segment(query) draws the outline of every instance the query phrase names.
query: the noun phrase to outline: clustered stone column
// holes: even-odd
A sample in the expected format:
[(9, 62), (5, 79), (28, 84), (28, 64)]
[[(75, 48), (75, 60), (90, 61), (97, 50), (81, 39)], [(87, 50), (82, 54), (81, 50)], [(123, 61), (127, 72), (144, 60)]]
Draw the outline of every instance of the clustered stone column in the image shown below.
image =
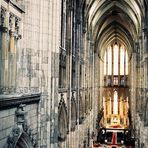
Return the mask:
[(1, 8), (1, 16), (0, 35), (1, 40), (0, 55), (0, 66), (1, 70), (0, 71), (0, 93), (4, 94), (8, 94), (14, 92), (15, 92), (16, 84), (16, 60), (17, 46), (17, 42), (20, 37), (21, 37), (19, 34), (19, 25), (20, 19), (16, 16), (10, 12), (6, 11), (5, 9)]
[(148, 87), (147, 89), (148, 85), (148, 27), (144, 29), (144, 38), (145, 36), (144, 45), (144, 99), (145, 97), (144, 102), (145, 102), (144, 107), (145, 107), (144, 114), (144, 119), (145, 125), (148, 125), (148, 118), (146, 112), (148, 112), (147, 110), (148, 98)]
[(8, 51), (8, 45), (7, 41), (8, 42), (7, 38), (8, 26), (6, 24), (6, 18), (7, 14), (5, 9), (1, 8), (1, 17), (0, 32), (0, 43), (1, 41), (0, 48), (0, 70), (1, 68), (0, 73), (0, 93), (6, 91), (6, 88), (8, 88), (7, 85), (8, 78), (7, 74), (8, 76), (7, 70), (8, 72), (8, 53), (7, 55)]

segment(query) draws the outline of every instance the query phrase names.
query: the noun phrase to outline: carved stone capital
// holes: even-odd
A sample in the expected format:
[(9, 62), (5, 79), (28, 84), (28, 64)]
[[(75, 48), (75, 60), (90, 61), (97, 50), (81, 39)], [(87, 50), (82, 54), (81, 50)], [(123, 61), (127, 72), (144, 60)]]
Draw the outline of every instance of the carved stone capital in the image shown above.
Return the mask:
[(9, 35), (12, 37), (16, 37), (14, 38), (18, 40), (22, 38), (22, 35), (19, 34), (15, 31), (10, 30), (9, 33)]
[(6, 10), (3, 8), (1, 8), (1, 27), (5, 27), (5, 23), (6, 15)]
[(20, 22), (21, 20), (17, 17), (15, 17), (15, 30), (17, 34), (19, 34)]
[(9, 26), (11, 31), (14, 31), (15, 18), (13, 14), (11, 13), (10, 12), (9, 21)]
[(18, 40), (19, 39), (21, 39), (21, 35), (19, 33), (20, 23), (21, 19), (15, 16), (11, 13), (10, 12), (9, 21), (9, 32), (10, 36), (14, 37)]

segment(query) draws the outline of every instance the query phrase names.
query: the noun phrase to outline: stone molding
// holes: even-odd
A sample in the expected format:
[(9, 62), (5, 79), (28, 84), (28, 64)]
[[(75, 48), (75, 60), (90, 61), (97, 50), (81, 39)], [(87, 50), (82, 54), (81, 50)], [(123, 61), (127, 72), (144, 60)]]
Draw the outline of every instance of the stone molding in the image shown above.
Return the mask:
[(41, 94), (40, 93), (38, 94), (25, 95), (19, 96), (15, 96), (3, 95), (5, 96), (0, 95), (0, 110), (4, 110), (9, 108), (13, 108), (19, 106), (21, 104), (30, 104), (37, 103), (41, 100), (40, 99)]
[(62, 93), (66, 92), (67, 94), (68, 90), (67, 88), (59, 88), (58, 92), (61, 93)]
[(21, 0), (22, 2), (22, 4), (19, 3), (14, 1), (15, 0), (4, 0), (8, 3), (9, 3), (17, 10), (21, 13), (25, 13), (25, 8), (22, 0)]
[[(69, 133), (68, 128), (68, 119), (67, 112), (68, 114), (67, 109), (67, 107), (65, 103), (63, 94), (61, 94), (61, 99), (59, 103), (58, 109), (58, 113), (59, 115), (62, 108), (63, 108), (65, 112), (67, 119), (66, 117), (67, 125), (67, 134)], [(58, 137), (58, 141), (62, 142), (66, 140), (67, 136), (68, 135), (63, 135), (65, 136), (59, 134)]]

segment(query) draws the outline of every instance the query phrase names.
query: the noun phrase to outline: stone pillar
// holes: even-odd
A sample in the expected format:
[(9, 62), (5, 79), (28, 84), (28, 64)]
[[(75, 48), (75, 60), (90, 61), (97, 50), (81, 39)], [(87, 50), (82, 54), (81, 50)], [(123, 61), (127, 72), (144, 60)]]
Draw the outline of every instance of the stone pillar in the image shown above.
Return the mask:
[(9, 28), (10, 26), (9, 35), (9, 44), (8, 57), (9, 61), (8, 64), (8, 82), (9, 88), (10, 90), (8, 91), (13, 92), (16, 86), (16, 46), (15, 31), (15, 18), (13, 14), (10, 14), (9, 19)]
[[(41, 0), (43, 1), (37, 0), (35, 1), (30, 1), (29, 6), (27, 9), (29, 14), (25, 14), (28, 15), (25, 20), (26, 25), (30, 24), (31, 23), (32, 30), (28, 27), (27, 33), (32, 36), (34, 35), (38, 35), (37, 40), (34, 41), (35, 38), (28, 40), (27, 38), (27, 48), (33, 48), (33, 52), (36, 53), (40, 52), (39, 53), (39, 74), (41, 74), (41, 76), (39, 86), (42, 93), (38, 116), (39, 120), (38, 139), (39, 147), (44, 148), (48, 147), (53, 148), (57, 148), (58, 140), (58, 104), (59, 106), (58, 98), (59, 98), (58, 94), (59, 66), (59, 53), (60, 41), (59, 43), (60, 37), (60, 17), (61, 3), (60, 4), (58, 0), (51, 1)], [(36, 12), (36, 8), (40, 8), (38, 12)], [(31, 76), (31, 78), (32, 83), (34, 79)], [(33, 56), (31, 60), (35, 60)], [(35, 24), (39, 21), (39, 24)], [(39, 14), (37, 15), (32, 15), (34, 14)], [(38, 45), (37, 41), (39, 41)], [(28, 20), (29, 17), (29, 22)], [(36, 21), (31, 21), (34, 20)], [(27, 35), (26, 38), (28, 37)], [(33, 66), (35, 65), (30, 65)]]
[[(106, 81), (105, 86), (108, 86), (108, 48), (106, 51), (106, 62), (105, 60), (106, 64)], [(110, 78), (109, 77), (109, 79), (110, 79)]]
[(121, 45), (119, 45), (118, 54), (118, 86), (120, 86), (120, 64), (121, 66), (120, 59), (121, 49)]
[(76, 50), (75, 48), (76, 52), (76, 92), (77, 106), (77, 116), (78, 114), (77, 119), (77, 123), (79, 123), (79, 118), (80, 112), (79, 114), (80, 108), (80, 104), (78, 103), (80, 103), (79, 99), (80, 93), (80, 86), (81, 88), (80, 83), (81, 85), (80, 79), (81, 81), (80, 74), (80, 24), (77, 25), (77, 30), (76, 31), (78, 35), (77, 34), (76, 41), (77, 39), (76, 46)]
[(8, 14), (5, 9), (1, 8), (1, 28), (0, 26), (1, 30), (0, 35), (1, 40), (0, 49), (0, 89), (1, 89), (0, 93), (7, 93), (8, 89), (8, 26), (7, 22)]
[(93, 63), (94, 49), (94, 44), (92, 41), (91, 45), (90, 54), (90, 66), (89, 64), (90, 70), (90, 85), (89, 98), (90, 106), (89, 104), (89, 109), (92, 109), (92, 104), (93, 98), (92, 100), (93, 88), (93, 70), (96, 68), (92, 66), (94, 66)]
[(131, 108), (132, 108), (131, 112), (132, 116), (132, 120), (135, 121), (135, 117), (136, 111), (135, 112), (136, 106), (136, 81), (137, 77), (136, 72), (136, 62), (137, 64), (136, 59), (136, 53), (133, 53), (131, 61)]
[[(98, 68), (95, 68), (100, 66), (98, 65), (102, 66), (104, 64), (100, 63), (99, 59), (100, 60), (97, 53), (94, 53), (93, 56), (93, 64), (94, 70), (93, 68), (94, 73), (93, 78), (93, 85), (94, 83), (93, 88), (94, 92), (93, 99), (94, 102), (92, 103), (94, 103), (93, 108), (94, 108), (93, 112), (94, 120), (93, 118), (94, 126), (94, 130), (96, 126), (96, 119), (98, 112), (102, 106), (103, 105), (102, 102), (103, 99), (101, 93), (102, 93), (100, 89), (100, 96), (97, 94), (99, 94), (99, 90), (98, 85), (99, 87), (99, 80), (98, 82), (99, 78), (99, 72), (100, 70), (100, 75), (102, 75), (101, 67), (98, 72)], [(101, 83), (100, 85), (102, 85)], [(102, 79), (101, 80), (102, 82)]]
[(112, 52), (112, 69), (111, 82), (111, 86), (114, 86), (114, 46), (112, 44), (111, 48)]
[[(67, 66), (66, 64), (67, 70), (67, 87), (68, 91), (67, 95), (68, 111), (68, 131), (70, 132), (67, 132), (70, 133), (71, 129), (71, 104), (72, 88), (72, 60), (73, 56), (72, 58), (73, 41), (72, 42), (73, 36), (72, 37), (73, 31), (73, 13), (72, 4), (68, 4), (70, 5), (66, 8), (68, 9), (67, 12), (68, 13), (67, 18), (67, 57), (66, 62)], [(70, 144), (71, 146), (71, 135), (69, 134), (68, 137), (67, 141), (69, 146)]]
[(144, 113), (144, 119), (145, 123), (148, 123), (148, 121), (145, 120), (148, 120), (147, 116), (146, 118), (146, 114), (147, 110), (146, 112), (147, 106), (148, 92), (147, 93), (148, 89), (148, 27), (144, 29), (144, 60), (143, 58), (144, 62), (144, 66), (143, 64), (144, 68), (144, 106), (145, 106), (143, 111)]

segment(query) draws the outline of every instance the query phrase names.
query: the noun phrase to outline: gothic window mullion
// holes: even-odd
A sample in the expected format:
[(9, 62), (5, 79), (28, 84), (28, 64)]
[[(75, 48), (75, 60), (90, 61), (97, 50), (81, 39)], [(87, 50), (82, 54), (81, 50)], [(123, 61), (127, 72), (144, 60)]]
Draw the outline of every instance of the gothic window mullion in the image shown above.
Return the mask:
[(126, 84), (126, 50), (124, 50), (124, 87)]
[(113, 45), (111, 46), (112, 54), (112, 70), (111, 81), (113, 87), (114, 83), (113, 85), (114, 79), (114, 52)]
[(120, 86), (120, 57), (121, 49), (121, 45), (119, 45), (118, 52), (118, 86)]
[(106, 62), (105, 60), (106, 64), (106, 86), (108, 86), (108, 52), (106, 52)]

